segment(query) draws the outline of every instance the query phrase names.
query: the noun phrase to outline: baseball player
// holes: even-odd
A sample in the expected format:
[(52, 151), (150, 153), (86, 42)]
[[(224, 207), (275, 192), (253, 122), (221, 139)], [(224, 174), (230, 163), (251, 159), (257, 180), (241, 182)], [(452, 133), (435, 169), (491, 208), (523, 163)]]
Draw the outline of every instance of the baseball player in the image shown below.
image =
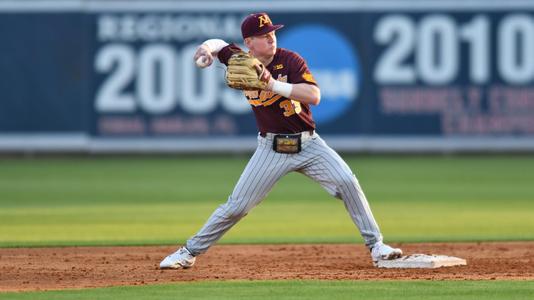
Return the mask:
[[(256, 13), (247, 16), (242, 23), (241, 28), (244, 43), (249, 50), (248, 55), (234, 44), (230, 44), (218, 39), (210, 39), (201, 44), (195, 54), (194, 59), (200, 67), (206, 67), (212, 64), (215, 55), (224, 64), (228, 66), (226, 82), (231, 86), (244, 89), (244, 93), (254, 112), (259, 131), (257, 148), (247, 165), (226, 203), (219, 206), (199, 231), (187, 241), (185, 245), (161, 261), (160, 268), (190, 268), (195, 262), (196, 256), (205, 252), (254, 207), (260, 203), (278, 180), (289, 172), (294, 171), (304, 174), (317, 182), (331, 195), (342, 200), (350, 216), (360, 232), (370, 252), (374, 265), (380, 260), (396, 259), (402, 255), (402, 251), (384, 244), (382, 235), (372, 213), (367, 200), (353, 172), (340, 156), (326, 144), (316, 132), (316, 128), (309, 105), (318, 105), (321, 97), (320, 90), (304, 59), (296, 53), (282, 48), (277, 48), (276, 31), (284, 25), (273, 25), (267, 13)], [(247, 80), (239, 77), (249, 62), (243, 63), (247, 55), (258, 62), (253, 73), (257, 85), (248, 89)], [(236, 62), (244, 65), (234, 66)]]

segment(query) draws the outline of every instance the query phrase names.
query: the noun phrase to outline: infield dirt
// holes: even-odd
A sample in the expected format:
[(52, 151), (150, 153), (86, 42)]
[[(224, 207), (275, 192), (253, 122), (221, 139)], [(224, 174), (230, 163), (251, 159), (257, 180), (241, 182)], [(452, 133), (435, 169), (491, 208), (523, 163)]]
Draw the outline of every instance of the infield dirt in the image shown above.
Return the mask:
[(429, 254), (440, 254), (461, 257), (467, 260), (467, 266), (432, 269), (378, 269), (372, 266), (369, 252), (363, 245), (351, 244), (258, 245), (227, 245), (215, 246), (205, 254), (200, 256), (193, 268), (185, 270), (159, 270), (158, 266), (161, 259), (176, 250), (177, 246), (107, 247), (16, 248), (0, 248), (0, 291), (56, 290), (60, 289), (102, 287), (122, 285), (139, 285), (190, 281), (213, 280), (277, 280), (296, 279), (336, 280), (496, 280), (534, 280), (534, 242), (482, 242), (480, 243), (443, 243), (391, 244), (401, 247), (406, 254), (422, 253)]

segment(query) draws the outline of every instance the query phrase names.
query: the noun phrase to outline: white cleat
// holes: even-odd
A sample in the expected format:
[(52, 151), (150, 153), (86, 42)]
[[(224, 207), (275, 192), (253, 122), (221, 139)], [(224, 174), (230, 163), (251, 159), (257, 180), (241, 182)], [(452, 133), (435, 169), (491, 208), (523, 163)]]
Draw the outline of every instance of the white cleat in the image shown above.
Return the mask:
[(372, 246), (371, 250), (371, 254), (374, 266), (376, 266), (379, 260), (392, 260), (401, 257), (403, 253), (401, 249), (397, 248), (393, 248), (381, 242), (377, 242)]
[(183, 268), (184, 269), (192, 267), (194, 264), (196, 259), (185, 247), (181, 247), (180, 249), (168, 256), (163, 260), (161, 261), (160, 265), (160, 269), (179, 269)]

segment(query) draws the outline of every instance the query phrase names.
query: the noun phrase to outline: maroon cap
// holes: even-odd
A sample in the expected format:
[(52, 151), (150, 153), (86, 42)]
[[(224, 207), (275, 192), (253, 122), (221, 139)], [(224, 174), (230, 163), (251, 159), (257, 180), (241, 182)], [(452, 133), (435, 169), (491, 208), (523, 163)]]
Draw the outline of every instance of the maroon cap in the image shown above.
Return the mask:
[(241, 28), (243, 39), (253, 36), (263, 35), (272, 31), (277, 30), (283, 27), (285, 25), (273, 25), (267, 13), (261, 12), (263, 13), (257, 13), (248, 15), (243, 21), (241, 25)]

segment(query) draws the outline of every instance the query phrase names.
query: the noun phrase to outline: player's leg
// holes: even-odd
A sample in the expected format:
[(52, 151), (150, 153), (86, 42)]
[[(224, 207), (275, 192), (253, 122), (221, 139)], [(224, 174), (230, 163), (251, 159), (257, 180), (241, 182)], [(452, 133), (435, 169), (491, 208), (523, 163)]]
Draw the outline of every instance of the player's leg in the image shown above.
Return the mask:
[(250, 160), (238, 181), (232, 193), (226, 202), (218, 207), (198, 233), (189, 239), (186, 244), (187, 249), (194, 255), (200, 254), (204, 252), (219, 239), (234, 225), (254, 207), (259, 204), (279, 179), (290, 171), (290, 167), (287, 161), (287, 155), (277, 153), (272, 150), (272, 144), (264, 138), (260, 138), (258, 148)]
[(258, 147), (242, 173), (232, 193), (225, 204), (220, 205), (214, 212), (197, 234), (192, 237), (187, 241), (186, 246), (166, 257), (160, 264), (160, 268), (189, 268), (194, 264), (196, 255), (203, 253), (211, 246), (219, 240), (223, 235), (255, 206), (261, 201), (272, 188), (278, 179), (289, 172), (291, 168), (287, 162), (287, 155), (278, 154), (272, 150), (272, 142), (264, 138), (259, 138)]
[(300, 154), (302, 167), (299, 171), (317, 181), (332, 195), (343, 200), (344, 204), (353, 221), (359, 229), (367, 245), (371, 251), (371, 256), (375, 264), (380, 260), (387, 260), (397, 258), (402, 255), (402, 250), (388, 246), (382, 242), (382, 236), (369, 206), (368, 202), (358, 181), (344, 160), (317, 135), (317, 136), (310, 140), (308, 145), (302, 148), (305, 150)]
[(302, 157), (303, 162), (309, 162), (299, 171), (321, 184), (326, 191), (337, 198), (342, 200), (353, 221), (358, 228), (367, 246), (371, 246), (378, 242), (382, 242), (382, 235), (373, 215), (365, 195), (356, 177), (344, 160), (318, 136), (310, 141), (299, 155)]

